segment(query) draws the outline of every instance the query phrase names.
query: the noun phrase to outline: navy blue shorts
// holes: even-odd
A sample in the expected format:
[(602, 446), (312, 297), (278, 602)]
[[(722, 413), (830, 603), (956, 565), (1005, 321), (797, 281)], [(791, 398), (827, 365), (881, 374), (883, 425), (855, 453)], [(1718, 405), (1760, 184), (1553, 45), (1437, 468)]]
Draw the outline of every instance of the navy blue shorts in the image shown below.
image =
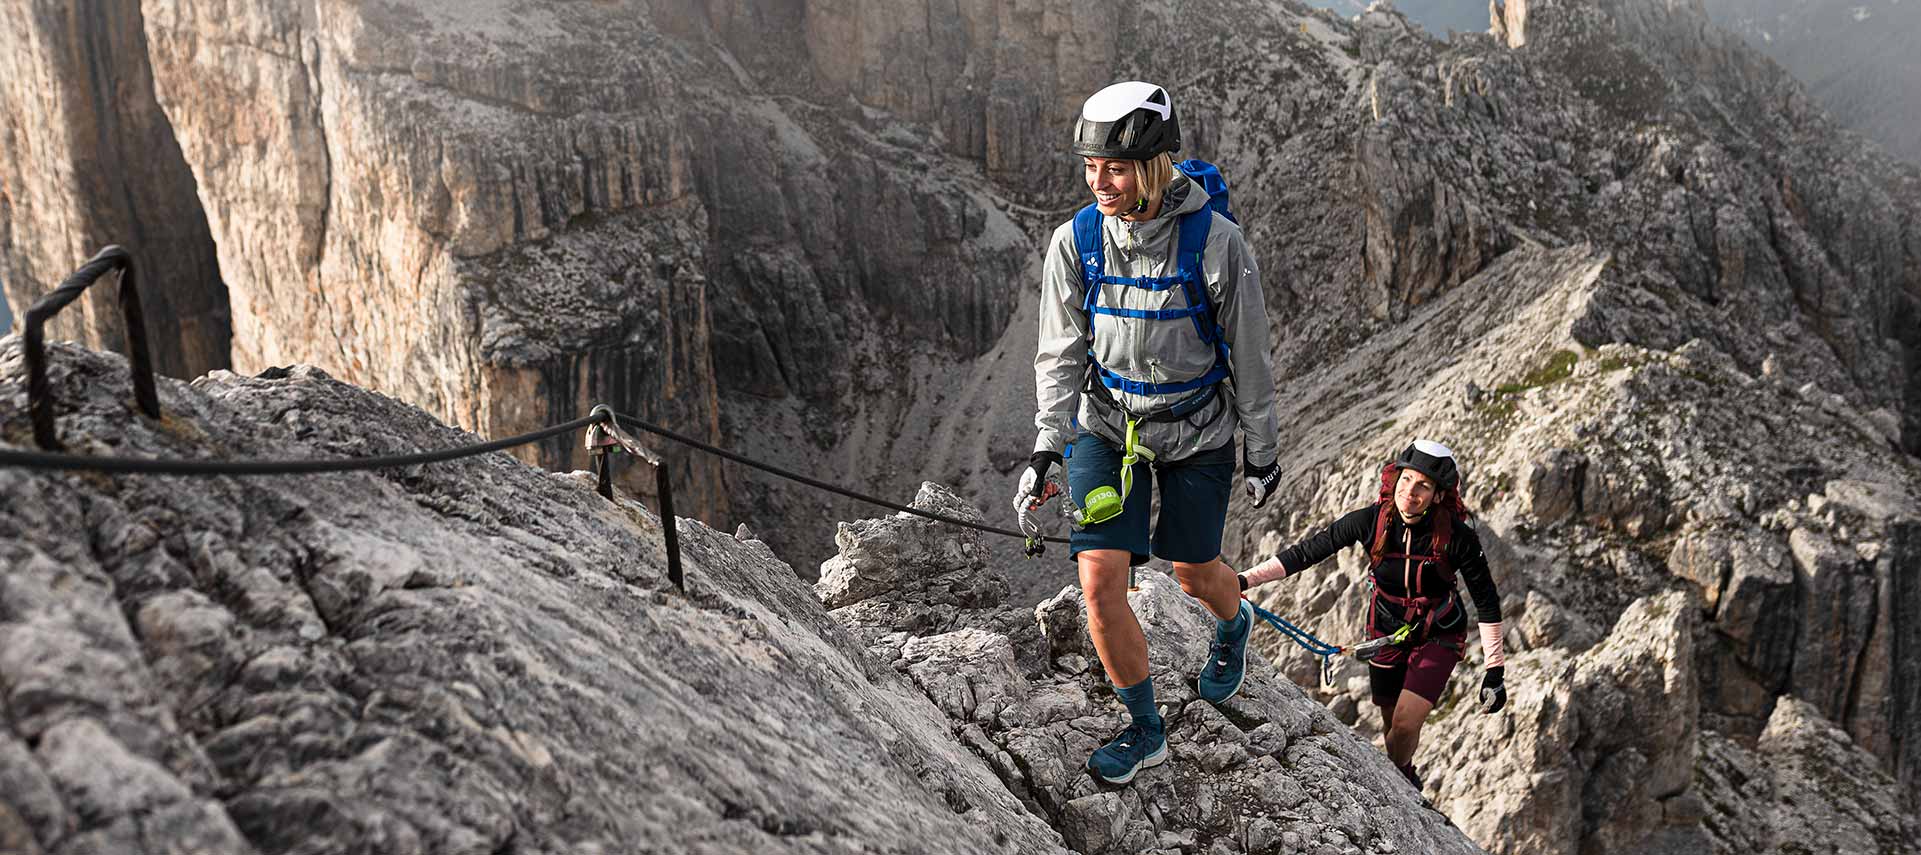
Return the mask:
[[(1235, 472), (1235, 444), (1230, 441), (1215, 449), (1204, 451), (1170, 464), (1151, 464), (1143, 459), (1135, 463), (1131, 490), (1119, 517), (1071, 533), (1070, 557), (1088, 549), (1118, 549), (1130, 552), (1132, 565), (1145, 564), (1150, 555), (1174, 562), (1201, 564), (1219, 558), (1225, 517)], [(1077, 435), (1067, 464), (1070, 495), (1077, 506), (1084, 507), (1087, 493), (1104, 484), (1119, 489), (1121, 449), (1084, 430)], [(1153, 487), (1158, 480), (1160, 489), (1160, 513), (1150, 535), (1150, 512)]]

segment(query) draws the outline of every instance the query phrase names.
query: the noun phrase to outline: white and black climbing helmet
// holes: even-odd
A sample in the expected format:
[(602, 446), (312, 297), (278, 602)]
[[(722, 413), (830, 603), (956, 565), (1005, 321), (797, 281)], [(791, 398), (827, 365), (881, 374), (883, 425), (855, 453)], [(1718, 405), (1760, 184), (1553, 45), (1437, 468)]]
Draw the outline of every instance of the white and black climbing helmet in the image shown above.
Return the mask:
[(1415, 470), (1432, 478), (1440, 492), (1445, 492), (1457, 485), (1459, 473), (1455, 459), (1450, 449), (1440, 443), (1418, 438), (1396, 458), (1395, 464), (1401, 468)]
[(1073, 153), (1079, 156), (1136, 160), (1146, 160), (1160, 153), (1178, 151), (1180, 147), (1179, 125), (1170, 98), (1163, 88), (1147, 82), (1129, 81), (1106, 86), (1086, 101), (1075, 125)]

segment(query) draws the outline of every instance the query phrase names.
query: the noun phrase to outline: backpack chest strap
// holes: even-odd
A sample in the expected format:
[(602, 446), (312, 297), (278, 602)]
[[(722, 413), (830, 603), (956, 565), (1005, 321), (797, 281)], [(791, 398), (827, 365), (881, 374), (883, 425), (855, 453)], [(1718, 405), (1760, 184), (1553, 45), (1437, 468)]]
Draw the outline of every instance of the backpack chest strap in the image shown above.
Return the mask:
[[(1120, 277), (1105, 274), (1105, 244), (1102, 231), (1103, 218), (1096, 206), (1089, 204), (1076, 213), (1073, 226), (1077, 254), (1080, 259), (1084, 295), (1082, 308), (1089, 320), (1089, 363), (1103, 387), (1135, 395), (1164, 395), (1184, 393), (1214, 385), (1230, 377), (1229, 352), (1206, 291), (1202, 261), (1212, 224), (1213, 210), (1208, 208), (1180, 215), (1176, 259), (1176, 275), (1156, 277)], [(1127, 378), (1100, 365), (1091, 348), (1097, 317), (1102, 315), (1140, 320), (1165, 321), (1190, 320), (1199, 338), (1216, 351), (1215, 364), (1204, 375), (1184, 382), (1158, 383)], [(1103, 306), (1100, 301), (1103, 286), (1111, 284), (1151, 291), (1162, 291), (1182, 287), (1187, 306), (1170, 309), (1137, 309)]]
[(1159, 383), (1129, 379), (1100, 365), (1089, 352), (1089, 360), (1095, 371), (1095, 375), (1102, 385), (1110, 389), (1136, 395), (1165, 395), (1186, 392), (1216, 384), (1230, 375), (1226, 365), (1218, 361), (1207, 373), (1188, 381)]
[[(1429, 638), (1436, 623), (1454, 611), (1454, 605), (1458, 600), (1453, 591), (1437, 596), (1401, 597), (1383, 593), (1376, 584), (1372, 589), (1372, 596), (1398, 608), (1401, 622), (1418, 628), (1420, 642), (1424, 642)], [(1370, 605), (1368, 621), (1372, 624), (1376, 610)]]

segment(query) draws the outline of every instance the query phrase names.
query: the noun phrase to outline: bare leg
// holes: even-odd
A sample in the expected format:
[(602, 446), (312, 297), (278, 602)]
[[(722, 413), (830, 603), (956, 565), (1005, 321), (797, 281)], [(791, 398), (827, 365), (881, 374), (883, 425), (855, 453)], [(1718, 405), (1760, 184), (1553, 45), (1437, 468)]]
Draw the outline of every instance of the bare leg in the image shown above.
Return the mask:
[(1237, 615), (1241, 596), (1238, 582), (1233, 571), (1218, 558), (1203, 564), (1173, 562), (1176, 577), (1185, 592), (1203, 602), (1219, 620), (1232, 620)]
[(1127, 599), (1130, 554), (1126, 550), (1094, 549), (1078, 553), (1079, 580), (1087, 606), (1089, 634), (1110, 681), (1116, 688), (1137, 685), (1149, 676), (1147, 648), (1145, 637)]
[(1392, 730), (1395, 707), (1394, 699), (1389, 699), (1388, 703), (1383, 704), (1378, 697), (1373, 700), (1381, 713), (1381, 731), (1384, 743), (1384, 751), (1386, 735)]
[(1391, 709), (1383, 707), (1384, 713), (1388, 713), (1389, 728), (1385, 736), (1386, 749), (1390, 759), (1398, 766), (1405, 766), (1409, 764), (1418, 744), (1420, 732), (1425, 720), (1433, 705), (1424, 698), (1410, 691), (1403, 690), (1397, 702)]

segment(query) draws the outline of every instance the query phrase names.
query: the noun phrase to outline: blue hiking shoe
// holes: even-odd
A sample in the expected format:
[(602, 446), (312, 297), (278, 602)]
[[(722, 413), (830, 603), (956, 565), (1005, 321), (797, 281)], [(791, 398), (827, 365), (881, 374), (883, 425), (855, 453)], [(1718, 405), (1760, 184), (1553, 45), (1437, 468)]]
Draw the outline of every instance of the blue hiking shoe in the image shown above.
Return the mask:
[(1146, 724), (1137, 719), (1113, 739), (1094, 752), (1088, 760), (1087, 767), (1098, 778), (1112, 784), (1124, 784), (1130, 782), (1139, 770), (1159, 765), (1165, 761), (1167, 755), (1164, 725), (1160, 723)]
[(1240, 631), (1230, 634), (1219, 631), (1197, 679), (1197, 691), (1201, 698), (1216, 703), (1229, 699), (1236, 693), (1244, 678), (1247, 641), (1251, 633), (1253, 618), (1251, 603), (1242, 599), (1239, 610)]

